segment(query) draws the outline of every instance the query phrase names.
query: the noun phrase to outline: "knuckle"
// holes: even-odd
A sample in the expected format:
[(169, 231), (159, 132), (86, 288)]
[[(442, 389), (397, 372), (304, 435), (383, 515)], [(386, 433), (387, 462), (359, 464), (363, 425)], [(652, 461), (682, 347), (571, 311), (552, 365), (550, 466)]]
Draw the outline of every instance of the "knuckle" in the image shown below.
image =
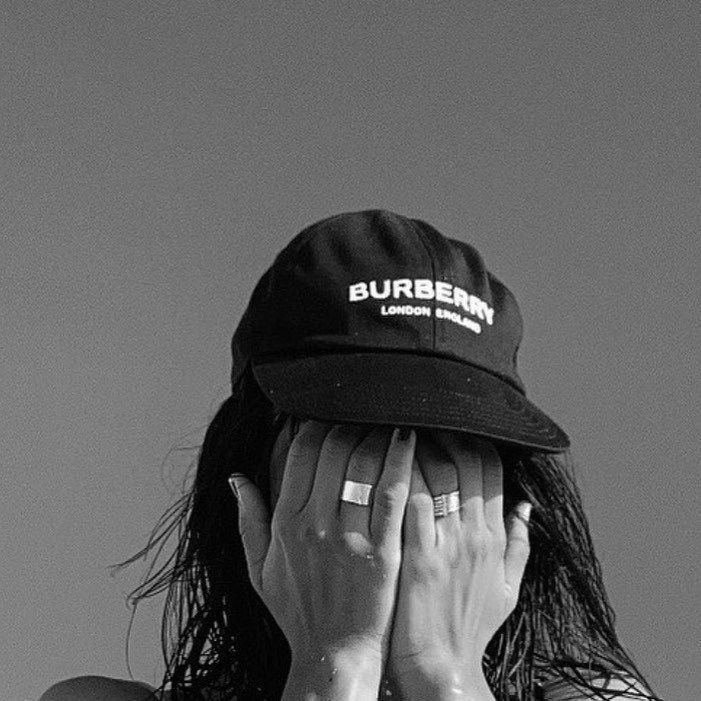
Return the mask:
[(402, 558), (402, 554), (401, 547), (385, 544), (381, 544), (376, 547), (377, 555), (381, 562), (391, 567), (396, 568), (401, 564)]
[(394, 484), (378, 490), (375, 496), (375, 502), (378, 508), (384, 512), (394, 512), (402, 509), (407, 499), (408, 489), (406, 485), (400, 484)]
[(432, 580), (440, 578), (445, 569), (446, 564), (444, 560), (440, 560), (430, 556), (418, 549), (412, 549), (402, 563), (402, 567), (406, 568), (408, 574), (412, 580), (421, 581), (425, 579)]
[(410, 496), (409, 501), (410, 506), (420, 514), (424, 514), (428, 513), (433, 514), (433, 499), (429, 494), (423, 493), (415, 493)]
[(328, 532), (324, 529), (316, 524), (311, 523), (302, 524), (301, 526), (294, 531), (301, 542), (309, 546), (316, 546), (327, 541), (328, 539)]
[(486, 558), (492, 549), (492, 545), (487, 535), (482, 530), (468, 534), (465, 542), (467, 552), (471, 557), (481, 559)]
[(368, 544), (365, 538), (360, 533), (349, 531), (347, 531), (340, 534), (339, 539), (340, 548), (342, 552), (352, 555), (363, 555), (367, 554), (368, 548)]
[(501, 553), (505, 551), (507, 543), (506, 531), (502, 528), (497, 528), (497, 529), (490, 531), (490, 539), (495, 550)]

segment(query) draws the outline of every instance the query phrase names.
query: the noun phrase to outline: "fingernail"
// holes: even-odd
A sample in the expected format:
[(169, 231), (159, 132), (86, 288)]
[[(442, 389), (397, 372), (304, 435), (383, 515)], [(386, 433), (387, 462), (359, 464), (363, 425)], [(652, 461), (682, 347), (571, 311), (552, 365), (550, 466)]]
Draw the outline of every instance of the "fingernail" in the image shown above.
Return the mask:
[(516, 508), (518, 514), (520, 518), (527, 522), (529, 521), (530, 515), (532, 508), (532, 504), (528, 502), (521, 502)]
[(399, 428), (397, 436), (399, 441), (405, 442), (409, 440), (411, 435), (412, 428), (405, 426)]
[(239, 501), (239, 493), (238, 488), (236, 482), (236, 478), (242, 473), (233, 473), (229, 476), (228, 481), (235, 498)]

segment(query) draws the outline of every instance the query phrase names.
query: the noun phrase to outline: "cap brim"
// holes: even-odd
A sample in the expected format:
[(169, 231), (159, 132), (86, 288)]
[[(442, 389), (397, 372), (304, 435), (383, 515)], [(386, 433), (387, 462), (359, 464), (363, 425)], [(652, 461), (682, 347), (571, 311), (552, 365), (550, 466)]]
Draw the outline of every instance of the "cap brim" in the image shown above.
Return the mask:
[(510, 384), (479, 368), (454, 360), (419, 354), (384, 352), (344, 352), (253, 363), (253, 371), (258, 383), (273, 405), (282, 411), (299, 417), (337, 423), (400, 425), (461, 431), (545, 452), (562, 452), (570, 446), (566, 433)]

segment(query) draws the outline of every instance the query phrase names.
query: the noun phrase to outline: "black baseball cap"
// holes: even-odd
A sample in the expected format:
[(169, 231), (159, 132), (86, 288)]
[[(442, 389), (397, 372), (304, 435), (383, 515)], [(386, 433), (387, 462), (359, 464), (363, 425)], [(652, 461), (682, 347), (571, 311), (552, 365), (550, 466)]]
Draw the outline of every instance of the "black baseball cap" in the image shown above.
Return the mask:
[(486, 267), (479, 253), (469, 244), (444, 236), (429, 224), (382, 209), (338, 214), (308, 226), (284, 248), (258, 282), (232, 340), (232, 385), (236, 383), (249, 363), (262, 390), (276, 409), (300, 417), (336, 423), (374, 424), (454, 430), (545, 452), (566, 451), (570, 442), (564, 431), (525, 397), (525, 389), (517, 371), (517, 353), (523, 334), (522, 318), (514, 296)]

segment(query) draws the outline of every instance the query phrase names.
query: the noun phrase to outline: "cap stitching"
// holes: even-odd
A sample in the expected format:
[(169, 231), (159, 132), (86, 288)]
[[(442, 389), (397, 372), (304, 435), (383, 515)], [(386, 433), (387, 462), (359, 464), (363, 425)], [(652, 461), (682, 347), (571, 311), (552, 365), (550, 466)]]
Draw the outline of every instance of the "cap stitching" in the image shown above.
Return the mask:
[[(431, 265), (432, 280), (437, 280), (436, 273), (436, 267), (433, 252), (426, 239), (424, 233), (418, 225), (416, 220), (411, 219), (413, 226), (421, 243), (428, 254)], [(437, 323), (437, 317), (436, 313), (437, 305), (437, 301), (434, 297), (432, 301), (432, 345), (432, 350), (436, 351)]]

